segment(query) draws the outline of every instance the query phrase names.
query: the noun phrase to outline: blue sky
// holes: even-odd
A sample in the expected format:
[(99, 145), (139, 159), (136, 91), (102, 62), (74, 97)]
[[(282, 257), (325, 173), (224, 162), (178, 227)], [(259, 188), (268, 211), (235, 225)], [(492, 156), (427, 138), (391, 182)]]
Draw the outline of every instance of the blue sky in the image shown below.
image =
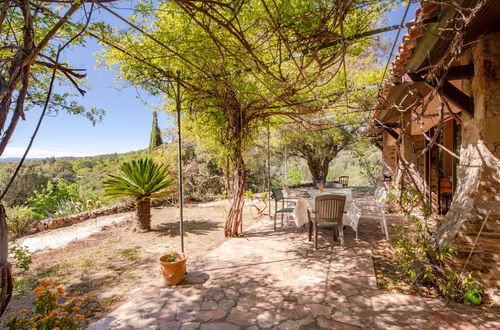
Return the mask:
[[(87, 69), (88, 83), (92, 88), (87, 91), (86, 96), (77, 100), (87, 108), (96, 107), (104, 109), (106, 114), (103, 120), (94, 126), (84, 117), (66, 114), (62, 111), (55, 117), (46, 116), (28, 156), (34, 158), (72, 156), (85, 156), (114, 153), (119, 153), (146, 148), (149, 142), (152, 116), (152, 108), (161, 104), (160, 97), (149, 97), (146, 93), (141, 93), (141, 97), (148, 102), (147, 106), (137, 98), (137, 92), (134, 88), (116, 89), (115, 73), (101, 69), (96, 69), (95, 58), (93, 54), (101, 48), (95, 41), (89, 40), (85, 47), (73, 48), (66, 55), (74, 67)], [(34, 109), (26, 113), (27, 120), (20, 122), (2, 158), (13, 157), (20, 157), (24, 151), (34, 130), (40, 109)], [(391, 25), (400, 23), (404, 11), (402, 7), (401, 9), (389, 15), (387, 24)], [(162, 129), (171, 125), (171, 119), (164, 113), (159, 113), (159, 124)], [(413, 4), (405, 21), (413, 19), (416, 5)], [(394, 30), (384, 35), (392, 41), (396, 34)], [(111, 19), (108, 15), (101, 15), (102, 19)], [(120, 11), (124, 15), (128, 15), (130, 11)], [(399, 43), (405, 30), (399, 36)], [(58, 92), (65, 91), (59, 86)], [(116, 24), (113, 19), (110, 24)]]

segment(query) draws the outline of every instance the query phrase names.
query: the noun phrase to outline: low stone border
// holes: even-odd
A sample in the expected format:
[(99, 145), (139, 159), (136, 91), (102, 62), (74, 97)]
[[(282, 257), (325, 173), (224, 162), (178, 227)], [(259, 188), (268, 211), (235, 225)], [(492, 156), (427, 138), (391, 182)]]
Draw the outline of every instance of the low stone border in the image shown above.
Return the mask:
[(68, 216), (54, 219), (48, 219), (39, 221), (35, 221), (28, 230), (26, 234), (32, 234), (44, 231), (49, 229), (53, 229), (70, 225), (101, 216), (109, 215), (127, 212), (131, 211), (135, 209), (135, 204), (131, 203), (121, 204), (97, 209), (83, 212), (78, 214)]

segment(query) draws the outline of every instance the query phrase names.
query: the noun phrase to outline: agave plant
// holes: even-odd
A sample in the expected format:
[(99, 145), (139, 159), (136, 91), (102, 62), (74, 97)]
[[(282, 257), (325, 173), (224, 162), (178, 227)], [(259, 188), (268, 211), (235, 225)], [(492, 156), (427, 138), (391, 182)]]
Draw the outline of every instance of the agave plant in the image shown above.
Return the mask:
[(151, 200), (166, 197), (174, 191), (169, 189), (174, 183), (170, 176), (170, 172), (168, 167), (161, 165), (148, 158), (144, 159), (134, 160), (122, 163), (120, 167), (121, 172), (121, 176), (115, 175), (109, 175), (107, 179), (103, 181), (105, 195), (109, 197), (114, 197), (133, 196), (136, 200), (136, 214), (138, 222), (138, 229), (145, 231), (149, 231), (151, 227)]

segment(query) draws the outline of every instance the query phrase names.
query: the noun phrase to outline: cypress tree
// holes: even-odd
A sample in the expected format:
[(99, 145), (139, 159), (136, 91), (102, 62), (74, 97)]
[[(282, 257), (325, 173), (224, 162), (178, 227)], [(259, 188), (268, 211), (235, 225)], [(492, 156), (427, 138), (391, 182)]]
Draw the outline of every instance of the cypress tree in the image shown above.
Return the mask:
[(151, 133), (150, 138), (149, 151), (152, 152), (156, 147), (161, 146), (163, 142), (161, 137), (161, 133), (158, 124), (157, 113), (155, 110), (153, 113), (153, 117)]

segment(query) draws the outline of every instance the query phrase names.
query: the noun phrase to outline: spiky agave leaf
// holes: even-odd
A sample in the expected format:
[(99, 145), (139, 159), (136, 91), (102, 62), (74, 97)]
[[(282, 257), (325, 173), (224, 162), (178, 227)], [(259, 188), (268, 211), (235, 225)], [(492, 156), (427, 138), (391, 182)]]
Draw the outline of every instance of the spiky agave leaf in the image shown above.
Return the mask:
[(131, 196), (139, 200), (146, 198), (155, 199), (166, 197), (175, 190), (166, 190), (175, 183), (169, 177), (170, 172), (167, 166), (156, 163), (149, 158), (125, 162), (121, 164), (120, 169), (123, 175), (109, 175), (107, 179), (102, 182), (106, 196), (111, 197)]

